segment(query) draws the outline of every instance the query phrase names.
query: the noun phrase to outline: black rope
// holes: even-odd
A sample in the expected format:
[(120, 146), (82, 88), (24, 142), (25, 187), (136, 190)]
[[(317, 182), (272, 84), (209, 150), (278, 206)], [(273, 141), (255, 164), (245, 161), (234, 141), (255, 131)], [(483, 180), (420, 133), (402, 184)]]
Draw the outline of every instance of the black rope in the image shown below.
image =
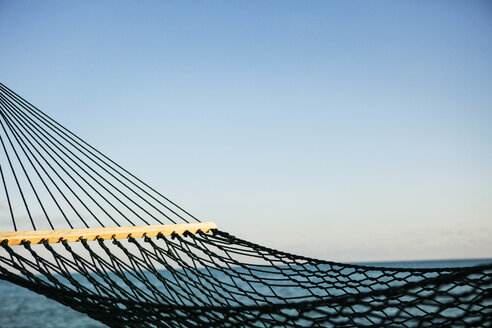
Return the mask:
[[(4, 142), (2, 137), (0, 134), (0, 141), (5, 154), (7, 159), (12, 173), (16, 183), (16, 185), (20, 194), (27, 213), (31, 222), (32, 226), (34, 230), (36, 229), (29, 207), (24, 196), (24, 194), (18, 180), (17, 175), (15, 172), (15, 170)], [(15, 219), (13, 215), (12, 214), (12, 218), (14, 221), (14, 227), (16, 227)], [(5, 183), (5, 181), (3, 178), (3, 182)], [(7, 187), (4, 188), (7, 189)]]
[[(18, 132), (14, 129), (9, 120), (5, 120), (7, 125), (9, 129), (12, 133), (17, 143), (30, 163), (32, 168), (33, 168), (46, 190), (49, 194), (62, 214), (70, 228), (74, 228), (68, 219), (68, 218), (60, 206), (50, 189), (47, 185), (45, 181), (42, 177), (37, 168), (33, 163), (33, 159), (40, 166), (38, 159), (34, 156), (32, 152), (25, 143), (21, 137), (20, 139)], [(0, 103), (4, 104), (2, 96), (0, 94)], [(46, 172), (45, 170), (41, 165), (40, 168), (45, 174)], [(52, 178), (47, 174), (48, 179), (53, 182)], [(58, 185), (54, 184), (57, 189), (59, 190)], [(46, 212), (43, 206), (43, 212), (47, 213)], [(53, 228), (51, 221), (50, 224)], [(47, 219), (48, 217), (46, 213)]]
[[(7, 239), (0, 243), (0, 278), (37, 292), (81, 312), (111, 327), (400, 327), (490, 327), (492, 323), (492, 264), (466, 268), (382, 268), (325, 261), (282, 252), (241, 239), (226, 232), (213, 229), (210, 234), (202, 231), (180, 235), (135, 238), (88, 241), (84, 239), (72, 244), (63, 239), (53, 245), (43, 239), (38, 246), (24, 240), (21, 246), (9, 246)], [(35, 229), (47, 222), (53, 230), (63, 224), (73, 228), (81, 224), (85, 227), (142, 223), (188, 222), (196, 218), (140, 180), (0, 83), (0, 142), (3, 146), (0, 161), (0, 175), (14, 231), (27, 222)]]
[[(167, 204), (150, 194), (142, 182), (134, 181), (122, 170), (110, 164), (86, 146), (74, 136), (60, 128), (37, 109), (33, 109), (4, 86), (0, 84), (0, 98), (2, 105), (1, 109), (3, 114), (2, 118), (19, 140), (18, 149), (26, 155), (26, 160), (31, 162), (34, 169), (34, 177), (27, 172), (25, 174), (27, 179), (35, 178), (42, 184), (50, 187), (49, 192), (58, 191), (58, 197), (52, 194), (51, 198), (61, 215), (68, 218), (68, 214), (63, 213), (63, 207), (68, 206), (77, 216), (85, 227), (92, 225), (84, 219), (81, 212), (86, 212), (102, 226), (106, 226), (103, 216), (109, 219), (113, 225), (122, 226), (125, 222), (135, 226), (134, 217), (144, 224), (165, 224), (163, 218), (173, 223), (184, 222), (189, 222), (186, 216), (196, 219), (180, 207), (163, 196)], [(69, 200), (54, 178), (58, 179), (61, 184), (78, 203)], [(72, 228), (73, 220), (64, 221)], [(94, 209), (104, 215), (95, 214)], [(13, 147), (14, 155), (18, 151)], [(178, 211), (185, 213), (184, 217)], [(50, 214), (46, 213), (49, 219)]]
[[(41, 132), (41, 135), (38, 134), (29, 127), (26, 131), (29, 133), (33, 132), (36, 139), (34, 139), (38, 144), (48, 155), (63, 171), (84, 193), (86, 195), (117, 225), (120, 226), (120, 224), (114, 217), (110, 215), (108, 209), (104, 208), (100, 203), (95, 200), (95, 196), (90, 194), (83, 185), (88, 187), (95, 192), (95, 194), (99, 196), (108, 204), (120, 214), (131, 224), (134, 225), (130, 219), (121, 213), (121, 211), (117, 209), (115, 205), (102, 195), (101, 191), (97, 189), (83, 177), (79, 171), (68, 163), (65, 159), (66, 158), (75, 163), (74, 160), (67, 156), (66, 153), (55, 144)], [(82, 183), (80, 182), (65, 169), (52, 155), (53, 154), (74, 173), (77, 177), (81, 179)], [(46, 148), (42, 147), (43, 143), (52, 153), (46, 151)], [(55, 149), (51, 148), (49, 141)], [(85, 203), (83, 207), (89, 208)], [(93, 217), (97, 220), (96, 216)], [(35, 128), (38, 132), (40, 131)], [(78, 164), (75, 165), (80, 167)]]
[[(199, 220), (188, 212), (157, 191), (112, 160), (90, 145), (47, 115), (5, 86), (0, 82), (0, 90), (2, 90), (9, 96), (19, 103), (19, 104), (26, 112), (31, 114), (61, 138), (77, 149), (95, 164), (99, 166), (100, 165), (94, 158), (98, 160), (106, 166), (146, 195), (150, 197), (161, 205), (186, 222), (188, 222), (188, 220), (150, 194), (150, 193), (127, 177), (126, 175), (134, 179), (145, 187), (156, 194), (194, 220), (199, 222)], [(136, 193), (139, 197), (142, 195)], [(133, 190), (128, 187), (128, 189)]]
[(7, 186), (3, 172), (1, 164), (0, 165), (0, 175), (2, 179), (3, 184), (7, 202), (9, 209), (10, 215), (11, 217), (14, 230), (15, 231), (17, 231), (17, 229), (13, 212), (11, 203)]
[[(265, 248), (238, 238), (229, 239), (227, 233), (216, 230), (214, 235), (200, 233), (171, 237), (145, 238), (143, 243), (137, 239), (89, 242), (82, 240), (83, 248), (76, 252), (66, 241), (63, 247), (74, 261), (54, 249), (56, 245), (44, 244), (54, 258), (50, 261), (33, 250), (34, 245), (25, 244), (30, 250), (30, 259), (20, 255), (4, 242), (1, 247), (13, 257), (0, 256), (0, 278), (19, 284), (90, 315), (94, 318), (102, 318), (109, 314), (115, 321), (99, 320), (111, 326), (130, 327), (139, 321), (142, 326), (155, 327), (177, 326), (188, 327), (311, 327), (371, 326), (428, 327), (434, 326), (485, 327), (491, 323), (492, 311), (492, 265), (463, 268), (431, 268), (423, 269), (383, 268), (343, 264), (306, 258)], [(245, 268), (226, 265), (228, 259), (243, 255), (247, 246), (249, 260), (262, 260)], [(301, 288), (312, 290), (292, 299), (290, 294), (299, 292), (299, 281), (304, 281)], [(32, 275), (33, 271), (45, 276), (46, 281)], [(305, 275), (309, 271), (317, 271), (319, 276)], [(227, 239), (229, 247), (226, 251), (221, 244)], [(276, 293), (269, 293), (265, 285), (269, 285)], [(190, 250), (191, 245), (197, 245), (200, 249)], [(344, 293), (342, 286), (353, 291)], [(198, 256), (205, 251), (209, 252), (207, 256)], [(346, 277), (343, 281), (332, 277)], [(76, 273), (84, 278), (75, 279)], [(56, 276), (66, 278), (64, 282)]]

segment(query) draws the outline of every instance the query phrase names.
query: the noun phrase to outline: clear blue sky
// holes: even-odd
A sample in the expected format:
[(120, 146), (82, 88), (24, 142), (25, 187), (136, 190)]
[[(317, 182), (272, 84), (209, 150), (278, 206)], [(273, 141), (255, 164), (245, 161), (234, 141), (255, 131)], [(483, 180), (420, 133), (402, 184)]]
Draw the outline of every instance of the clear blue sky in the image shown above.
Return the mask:
[(492, 257), (492, 2), (486, 1), (188, 1), (0, 1), (0, 77), (1, 81), (200, 218), (214, 221), (223, 229), (244, 238), (284, 250), (332, 260), (349, 261)]

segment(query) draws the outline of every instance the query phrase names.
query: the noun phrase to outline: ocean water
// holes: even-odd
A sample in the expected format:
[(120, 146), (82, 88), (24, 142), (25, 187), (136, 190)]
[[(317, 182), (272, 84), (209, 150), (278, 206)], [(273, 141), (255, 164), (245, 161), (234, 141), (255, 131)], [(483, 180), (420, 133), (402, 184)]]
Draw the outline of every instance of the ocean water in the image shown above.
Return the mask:
[[(0, 296), (3, 298), (0, 302), (0, 318), (1, 328), (19, 328), (23, 327), (56, 328), (80, 328), (85, 327), (89, 328), (106, 327), (106, 326), (90, 318), (86, 315), (75, 311), (54, 301), (5, 281), (0, 280)], [(396, 262), (372, 263), (362, 263), (366, 265), (381, 267), (427, 268), (438, 267), (456, 267), (471, 266), (492, 263), (492, 259), (479, 259), (475, 260), (450, 260), (428, 261)]]

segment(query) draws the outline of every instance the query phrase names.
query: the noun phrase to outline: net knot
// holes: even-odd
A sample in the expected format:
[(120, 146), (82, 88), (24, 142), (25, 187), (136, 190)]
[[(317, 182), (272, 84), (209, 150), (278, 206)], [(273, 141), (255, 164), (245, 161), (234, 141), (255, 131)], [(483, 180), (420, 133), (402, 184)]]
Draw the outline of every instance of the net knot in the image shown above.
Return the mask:
[(96, 239), (101, 246), (104, 246), (104, 238), (97, 236), (96, 235)]

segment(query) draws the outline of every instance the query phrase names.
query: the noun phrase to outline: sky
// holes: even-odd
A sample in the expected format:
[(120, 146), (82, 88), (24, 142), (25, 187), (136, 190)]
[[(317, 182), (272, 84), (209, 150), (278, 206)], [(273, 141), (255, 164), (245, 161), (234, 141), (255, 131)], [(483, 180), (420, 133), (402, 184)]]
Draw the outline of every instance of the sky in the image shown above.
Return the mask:
[(0, 0), (0, 81), (123, 166), (204, 221), (214, 221), (224, 231), (267, 246), (299, 254), (336, 261), (377, 261), (492, 257), (492, 33), (492, 5), (489, 1), (258, 1), (16, 1)]

